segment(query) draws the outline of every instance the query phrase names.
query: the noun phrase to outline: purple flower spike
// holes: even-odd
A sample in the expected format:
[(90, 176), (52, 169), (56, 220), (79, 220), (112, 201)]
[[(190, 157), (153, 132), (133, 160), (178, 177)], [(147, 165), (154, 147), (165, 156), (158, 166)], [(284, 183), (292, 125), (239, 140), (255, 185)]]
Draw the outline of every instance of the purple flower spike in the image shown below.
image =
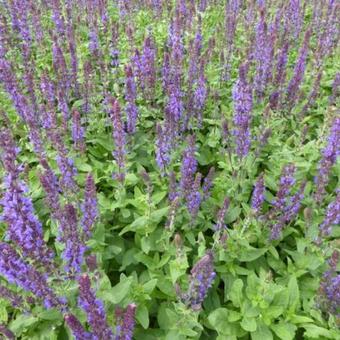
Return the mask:
[(337, 195), (334, 201), (329, 204), (326, 211), (326, 215), (323, 221), (320, 225), (320, 231), (322, 236), (328, 236), (331, 234), (333, 225), (338, 225), (340, 222), (340, 189), (338, 189)]
[(29, 257), (38, 263), (42, 263), (46, 268), (50, 267), (53, 254), (47, 247), (46, 243), (44, 242), (42, 225), (35, 214), (32, 200), (26, 195), (28, 189), (24, 182), (21, 181), (19, 177), (22, 171), (22, 167), (17, 164), (16, 157), (19, 151), (14, 142), (8, 130), (2, 130), (0, 133), (0, 148), (2, 152), (0, 157), (6, 172), (4, 179), (4, 183), (6, 191), (0, 201), (3, 210), (0, 216), (0, 220), (4, 222), (8, 225), (7, 235), (9, 239), (21, 248), (25, 256)]
[(264, 182), (264, 176), (262, 173), (256, 182), (253, 193), (252, 197), (251, 206), (254, 211), (256, 215), (260, 213), (263, 204), (265, 199), (264, 193), (265, 189)]
[(92, 175), (90, 173), (87, 177), (86, 182), (84, 202), (82, 205), (82, 209), (83, 217), (82, 222), (83, 230), (85, 235), (85, 239), (89, 239), (92, 233), (92, 229), (95, 223), (98, 216), (98, 211), (96, 193), (96, 189), (94, 180)]
[(213, 181), (215, 174), (215, 168), (213, 167), (211, 167), (207, 175), (204, 179), (203, 185), (202, 188), (204, 195), (204, 199), (208, 199), (209, 198), (211, 193), (211, 189), (213, 185)]
[(229, 198), (225, 198), (223, 204), (223, 205), (218, 212), (217, 217), (215, 228), (216, 231), (222, 231), (224, 228), (225, 230), (225, 224), (224, 219), (225, 221), (225, 216), (229, 207), (230, 203), (230, 202)]
[(76, 340), (92, 340), (93, 338), (93, 334), (86, 331), (78, 319), (72, 314), (68, 314), (64, 317), (65, 321), (71, 330), (73, 335), (74, 336)]
[(113, 339), (113, 335), (112, 331), (108, 325), (106, 319), (106, 315), (102, 301), (96, 299), (94, 291), (91, 288), (91, 284), (89, 276), (84, 273), (79, 279), (79, 305), (86, 313), (88, 322), (92, 329), (94, 335), (93, 339), (99, 340), (104, 339)]
[(42, 299), (44, 303), (45, 308), (50, 308), (59, 306), (63, 304), (62, 300), (57, 297), (48, 285), (47, 280), (47, 276), (40, 273), (33, 267), (25, 262), (13, 248), (6, 243), (2, 242), (0, 245), (0, 273), (7, 279), (9, 283), (14, 284)]
[(112, 121), (113, 129), (112, 133), (115, 144), (115, 150), (113, 151), (113, 155), (117, 163), (119, 169), (119, 173), (117, 178), (121, 181), (123, 181), (125, 177), (125, 164), (126, 152), (125, 148), (126, 142), (126, 135), (124, 130), (123, 125), (121, 114), (120, 106), (117, 100), (111, 97), (109, 100), (111, 106), (110, 111), (110, 116)]
[(127, 130), (130, 134), (135, 132), (136, 122), (138, 115), (138, 109), (136, 105), (137, 93), (136, 86), (134, 78), (133, 71), (131, 66), (127, 65), (125, 68), (126, 85), (125, 98), (127, 102), (126, 110), (127, 120)]
[(156, 139), (156, 160), (157, 164), (163, 174), (165, 171), (165, 169), (170, 162), (170, 154), (171, 148), (169, 140), (169, 136), (167, 135), (165, 127), (163, 127), (158, 123), (157, 122), (156, 131), (157, 136)]
[(70, 272), (80, 272), (83, 261), (83, 256), (86, 248), (81, 239), (78, 227), (77, 212), (72, 204), (66, 204), (61, 217), (60, 226), (61, 233), (59, 236), (59, 240), (65, 244), (65, 249), (62, 255), (64, 259), (67, 263), (66, 270)]
[(332, 167), (336, 162), (337, 158), (340, 154), (340, 117), (336, 117), (333, 121), (328, 139), (328, 143), (322, 152), (322, 157), (319, 163), (318, 168), (318, 173), (315, 179), (316, 189), (314, 197), (317, 203), (321, 203), (326, 192), (326, 187), (328, 183), (329, 179), (330, 172)]
[(188, 293), (184, 297), (184, 303), (189, 306), (194, 310), (200, 310), (203, 302), (207, 294), (209, 288), (211, 287), (216, 275), (214, 268), (213, 259), (213, 255), (212, 251), (208, 251), (194, 266), (191, 271), (190, 283)]
[(304, 40), (303, 45), (300, 50), (299, 54), (294, 70), (293, 75), (288, 85), (287, 90), (287, 95), (286, 99), (289, 110), (291, 110), (294, 106), (298, 97), (300, 86), (303, 80), (305, 72), (308, 52), (309, 48), (309, 42), (312, 32), (311, 27), (306, 31)]
[(251, 120), (251, 114), (253, 102), (252, 91), (246, 79), (247, 69), (247, 64), (240, 65), (239, 73), (239, 77), (236, 83), (233, 88), (232, 94), (234, 105), (234, 129), (233, 133), (235, 137), (236, 147), (236, 151), (239, 157), (243, 157), (247, 155), (249, 151), (250, 147), (251, 139), (250, 124)]
[(195, 144), (195, 136), (193, 135), (188, 137), (188, 145), (184, 151), (182, 161), (181, 172), (181, 176), (180, 187), (183, 195), (185, 195), (191, 191), (194, 180), (194, 176), (196, 172), (197, 168), (197, 161), (195, 158), (196, 147)]
[(81, 120), (81, 116), (79, 111), (77, 110), (73, 110), (72, 115), (72, 136), (74, 145), (76, 150), (79, 150), (83, 152), (85, 151), (84, 135), (85, 131), (84, 127), (82, 127)]
[[(136, 305), (133, 303), (128, 305), (124, 314), (125, 315), (118, 315), (118, 323), (116, 327), (116, 329), (115, 340), (132, 340), (134, 330), (135, 326), (135, 319)], [(116, 313), (119, 314), (123, 314), (122, 312), (120, 313)]]
[(190, 192), (188, 194), (186, 198), (187, 207), (193, 221), (196, 217), (202, 200), (201, 192), (200, 191), (202, 175), (199, 173), (197, 173)]

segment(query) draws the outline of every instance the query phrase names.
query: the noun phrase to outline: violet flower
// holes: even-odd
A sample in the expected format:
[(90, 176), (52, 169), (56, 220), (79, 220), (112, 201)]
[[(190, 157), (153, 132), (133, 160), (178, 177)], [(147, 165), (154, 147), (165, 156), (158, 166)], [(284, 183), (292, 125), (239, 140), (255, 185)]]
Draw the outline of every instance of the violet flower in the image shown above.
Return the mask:
[(107, 323), (106, 319), (106, 315), (102, 301), (96, 298), (94, 291), (91, 288), (91, 284), (89, 276), (84, 273), (79, 279), (79, 298), (78, 302), (80, 307), (86, 312), (89, 325), (91, 326), (92, 332), (94, 335), (93, 339), (99, 340), (104, 339), (113, 339), (113, 335), (112, 331)]
[(84, 136), (85, 130), (81, 123), (81, 116), (79, 111), (77, 110), (73, 110), (72, 115), (72, 137), (74, 145), (76, 150), (79, 150), (83, 152), (85, 151), (85, 147)]
[(183, 297), (183, 302), (195, 311), (200, 310), (203, 302), (206, 296), (208, 291), (212, 284), (216, 276), (214, 269), (213, 258), (213, 254), (210, 249), (194, 266), (191, 270), (189, 289), (187, 293)]
[(75, 338), (75, 340), (90, 340), (94, 339), (92, 333), (86, 331), (78, 319), (72, 314), (66, 314), (64, 318), (68, 326), (71, 330), (73, 335)]
[(328, 138), (328, 142), (326, 146), (322, 151), (322, 157), (318, 165), (318, 173), (315, 179), (316, 189), (314, 194), (314, 198), (318, 204), (321, 202), (326, 192), (326, 185), (328, 184), (330, 172), (332, 167), (336, 162), (337, 158), (340, 154), (340, 117), (335, 117), (332, 123), (330, 131)]
[(197, 173), (194, 182), (193, 181), (192, 187), (186, 197), (186, 204), (189, 212), (191, 216), (192, 222), (196, 217), (202, 200), (202, 196), (200, 191), (202, 175), (199, 173)]
[(207, 175), (204, 179), (202, 188), (203, 194), (203, 199), (205, 200), (209, 198), (211, 193), (211, 189), (213, 185), (213, 181), (215, 174), (215, 168), (213, 167), (211, 167)]
[(66, 204), (63, 210), (62, 214), (60, 218), (60, 233), (57, 239), (62, 242), (66, 246), (62, 254), (63, 259), (66, 261), (66, 271), (74, 273), (79, 273), (81, 270), (81, 266), (83, 262), (84, 258), (83, 258), (86, 248), (82, 241), (78, 225), (77, 211), (72, 204)]
[(225, 216), (229, 207), (230, 203), (230, 199), (229, 198), (225, 198), (223, 204), (223, 205), (219, 210), (217, 216), (217, 220), (214, 228), (216, 232), (217, 231), (221, 231), (225, 229), (225, 224), (224, 219), (225, 221)]
[(0, 245), (0, 273), (7, 279), (9, 283), (14, 284), (42, 299), (44, 301), (44, 305), (46, 309), (63, 305), (63, 301), (57, 297), (50, 287), (48, 285), (47, 280), (47, 276), (39, 272), (33, 267), (23, 260), (15, 250), (11, 246), (3, 242)]
[(136, 86), (134, 78), (133, 71), (131, 66), (127, 65), (125, 68), (126, 86), (125, 94), (125, 98), (127, 102), (126, 110), (127, 120), (127, 130), (130, 134), (135, 132), (136, 122), (138, 115), (138, 109), (136, 105), (137, 93)]
[(112, 122), (113, 128), (112, 133), (115, 144), (115, 150), (113, 151), (113, 155), (117, 163), (119, 171), (118, 170), (118, 175), (114, 175), (120, 182), (124, 181), (125, 175), (125, 169), (126, 165), (125, 164), (126, 152), (125, 148), (126, 142), (126, 138), (122, 120), (120, 106), (118, 100), (111, 97), (109, 100), (111, 107), (109, 111)]
[(319, 226), (321, 235), (324, 236), (328, 236), (331, 234), (332, 230), (332, 226), (339, 225), (340, 221), (340, 189), (337, 190), (337, 195), (334, 201), (333, 201), (329, 204), (327, 208), (325, 217), (323, 221)]
[(195, 144), (195, 136), (193, 135), (188, 137), (187, 142), (188, 140), (188, 145), (184, 151), (182, 159), (181, 174), (180, 187), (183, 195), (187, 195), (191, 191), (194, 180), (194, 176), (196, 172), (197, 168), (197, 161), (195, 158), (196, 147)]
[(294, 106), (298, 97), (300, 87), (304, 77), (306, 66), (309, 47), (309, 42), (312, 32), (311, 27), (306, 31), (303, 44), (299, 52), (298, 58), (295, 65), (292, 77), (288, 84), (287, 91), (286, 99), (289, 110), (291, 110)]
[(265, 193), (264, 176), (262, 173), (255, 184), (253, 193), (252, 195), (251, 206), (253, 210), (256, 215), (260, 213), (262, 208), (262, 206), (265, 200), (264, 191)]
[(235, 137), (236, 147), (236, 151), (239, 157), (243, 157), (247, 155), (249, 151), (250, 147), (251, 139), (250, 124), (251, 120), (251, 114), (253, 102), (252, 91), (246, 79), (247, 67), (248, 65), (244, 64), (240, 66), (239, 73), (239, 77), (236, 83), (233, 88), (232, 93), (233, 100), (234, 104), (234, 129), (233, 133)]
[(162, 127), (159, 123), (157, 123), (156, 128), (156, 162), (162, 173), (164, 173), (167, 166), (170, 162), (170, 156), (171, 146), (169, 141), (169, 137), (165, 128), (166, 127)]
[(22, 167), (17, 164), (16, 158), (19, 151), (8, 131), (2, 130), (0, 133), (0, 147), (2, 150), (1, 159), (6, 172), (4, 179), (4, 183), (6, 191), (0, 201), (3, 210), (0, 216), (1, 221), (5, 221), (8, 226), (7, 233), (7, 237), (21, 248), (25, 256), (29, 257), (39, 263), (43, 263), (48, 269), (54, 254), (48, 249), (43, 237), (43, 232), (42, 225), (35, 214), (32, 201), (27, 195), (28, 189), (24, 182), (20, 180), (19, 176), (22, 171)]
[(98, 211), (96, 193), (96, 188), (93, 176), (90, 174), (87, 176), (85, 190), (84, 201), (81, 208), (83, 214), (82, 223), (83, 230), (85, 237), (85, 239), (89, 239), (91, 236), (93, 227), (95, 223), (98, 216)]
[(117, 319), (117, 324), (114, 339), (117, 340), (132, 340), (134, 330), (135, 326), (135, 320), (136, 306), (133, 302), (127, 306), (125, 313), (121, 312), (122, 315), (118, 315)]

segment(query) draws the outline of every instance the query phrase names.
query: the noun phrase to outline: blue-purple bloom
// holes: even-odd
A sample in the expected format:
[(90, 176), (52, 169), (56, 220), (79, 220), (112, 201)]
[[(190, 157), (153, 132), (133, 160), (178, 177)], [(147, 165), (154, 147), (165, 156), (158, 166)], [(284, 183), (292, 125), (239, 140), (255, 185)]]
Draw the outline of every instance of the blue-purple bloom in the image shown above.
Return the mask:
[(335, 117), (332, 123), (326, 147), (322, 151), (322, 157), (319, 163), (318, 168), (318, 173), (315, 179), (316, 189), (314, 196), (317, 203), (321, 202), (326, 192), (326, 186), (328, 182), (331, 169), (340, 154), (340, 117)]
[(113, 151), (113, 155), (117, 163), (119, 171), (115, 176), (119, 181), (123, 182), (125, 177), (125, 162), (126, 152), (125, 148), (126, 142), (126, 134), (124, 130), (123, 125), (121, 114), (120, 106), (118, 100), (109, 97), (109, 103), (111, 107), (109, 112), (112, 122), (113, 129), (112, 134), (115, 144), (115, 150)]
[(309, 48), (309, 42), (312, 32), (311, 27), (306, 31), (303, 44), (299, 52), (299, 55), (294, 68), (293, 75), (288, 85), (287, 90), (287, 94), (286, 98), (287, 104), (289, 109), (292, 109), (294, 106), (298, 97), (300, 86), (303, 80), (305, 72), (308, 52)]
[(251, 206), (255, 213), (255, 214), (259, 214), (261, 212), (262, 206), (264, 202), (265, 198), (264, 194), (265, 190), (264, 180), (264, 176), (262, 173), (255, 184), (253, 193), (252, 195)]
[(75, 190), (77, 186), (74, 178), (77, 174), (77, 170), (74, 165), (74, 161), (62, 152), (60, 152), (56, 157), (56, 159), (59, 169), (61, 173), (60, 183), (64, 191)]
[(187, 138), (188, 144), (184, 151), (182, 159), (181, 173), (180, 188), (182, 192), (182, 195), (185, 195), (191, 191), (194, 180), (194, 176), (196, 172), (197, 168), (197, 161), (195, 157), (196, 148), (195, 143), (195, 137), (196, 136), (192, 135)]
[(203, 194), (204, 195), (203, 199), (208, 199), (211, 193), (211, 189), (213, 185), (213, 181), (215, 173), (215, 168), (213, 167), (211, 167), (207, 175), (204, 179), (202, 188)]
[(247, 64), (240, 65), (239, 73), (239, 77), (236, 83), (233, 88), (232, 93), (233, 100), (234, 104), (234, 116), (233, 120), (234, 124), (234, 128), (233, 133), (235, 137), (236, 147), (236, 151), (239, 157), (243, 157), (247, 155), (249, 151), (250, 147), (251, 139), (250, 124), (251, 120), (251, 114), (253, 103), (252, 90), (246, 79), (247, 69)]
[(117, 340), (132, 340), (134, 330), (135, 326), (135, 320), (136, 306), (133, 302), (127, 306), (125, 313), (121, 310), (116, 311), (116, 316), (117, 322), (114, 339)]
[(9, 283), (14, 284), (42, 299), (44, 303), (45, 308), (50, 308), (62, 305), (63, 303), (61, 299), (59, 299), (48, 285), (47, 280), (47, 275), (39, 272), (33, 267), (23, 260), (20, 256), (9, 244), (2, 242), (0, 245), (0, 273), (7, 279)]
[(202, 175), (199, 173), (197, 173), (191, 189), (189, 193), (187, 194), (186, 199), (186, 203), (187, 207), (193, 221), (196, 217), (202, 200), (202, 196), (200, 191)]
[(107, 323), (106, 319), (106, 315), (102, 301), (96, 298), (94, 291), (91, 288), (91, 284), (89, 276), (84, 273), (79, 279), (79, 298), (78, 302), (80, 307), (86, 312), (87, 316), (87, 320), (92, 330), (94, 340), (113, 339), (113, 335), (112, 331)]
[(188, 292), (183, 296), (183, 302), (192, 309), (196, 311), (201, 309), (201, 306), (204, 300), (207, 295), (209, 288), (211, 287), (216, 275), (214, 268), (213, 260), (214, 260), (212, 251), (210, 249), (195, 265), (192, 269), (191, 272), (189, 288)]
[(66, 314), (64, 318), (67, 324), (71, 330), (73, 335), (75, 338), (75, 340), (92, 340), (93, 338), (93, 334), (89, 332), (86, 331), (78, 319), (72, 314)]
[(135, 83), (133, 71), (131, 66), (127, 65), (125, 68), (126, 87), (125, 94), (125, 98), (127, 102), (126, 108), (127, 124), (127, 130), (130, 134), (135, 132), (136, 122), (138, 115), (138, 109), (136, 105), (137, 94), (136, 85)]
[(77, 110), (73, 110), (72, 115), (72, 137), (75, 148), (77, 150), (84, 152), (85, 148), (84, 137), (85, 130), (81, 123), (81, 116), (79, 111)]
[(328, 236), (330, 235), (332, 231), (332, 227), (336, 225), (339, 225), (340, 221), (340, 189), (337, 190), (337, 195), (334, 201), (333, 201), (329, 204), (327, 208), (325, 217), (323, 221), (320, 225), (320, 232), (322, 236)]
[(85, 239), (89, 239), (92, 234), (92, 230), (98, 216), (98, 211), (96, 193), (96, 189), (94, 180), (92, 175), (90, 174), (87, 176), (85, 190), (84, 201), (81, 208), (83, 213), (82, 224)]
[(18, 246), (20, 247), (24, 255), (39, 263), (49, 267), (53, 254), (48, 248), (43, 238), (43, 232), (42, 225), (35, 214), (32, 201), (27, 195), (28, 189), (25, 184), (19, 177), (22, 171), (22, 167), (16, 163), (16, 157), (19, 151), (14, 142), (8, 130), (2, 130), (0, 133), (0, 147), (2, 150), (1, 158), (6, 172), (4, 179), (4, 183), (6, 191), (0, 201), (3, 210), (0, 216), (0, 220), (5, 222), (8, 226), (7, 233), (7, 237)]
[(229, 198), (225, 198), (223, 204), (223, 205), (218, 211), (216, 223), (214, 227), (215, 231), (221, 231), (225, 229), (225, 224), (224, 219), (225, 221), (225, 216), (229, 207), (230, 203), (230, 199)]
[(168, 132), (165, 127), (163, 127), (158, 123), (157, 122), (156, 131), (156, 161), (159, 168), (160, 168), (163, 174), (165, 171), (166, 166), (170, 163), (170, 155), (171, 147), (169, 139)]
[(83, 262), (84, 258), (83, 259), (86, 248), (82, 240), (78, 225), (77, 211), (72, 204), (66, 204), (63, 210), (62, 214), (60, 218), (60, 234), (58, 238), (65, 246), (65, 248), (62, 254), (63, 259), (66, 261), (66, 266), (65, 268), (67, 272), (77, 273), (81, 271), (81, 266)]

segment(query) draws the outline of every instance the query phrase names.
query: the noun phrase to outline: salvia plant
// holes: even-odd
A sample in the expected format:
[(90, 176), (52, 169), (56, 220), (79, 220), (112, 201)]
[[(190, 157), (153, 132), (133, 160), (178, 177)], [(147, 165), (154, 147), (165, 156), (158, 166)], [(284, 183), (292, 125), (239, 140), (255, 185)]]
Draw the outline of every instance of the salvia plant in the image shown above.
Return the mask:
[(118, 0), (0, 0), (0, 339), (155, 340), (215, 339), (220, 340), (339, 339), (340, 315), (340, 162), (340, 75), (339, 70), (340, 2), (332, 0), (226, 0)]

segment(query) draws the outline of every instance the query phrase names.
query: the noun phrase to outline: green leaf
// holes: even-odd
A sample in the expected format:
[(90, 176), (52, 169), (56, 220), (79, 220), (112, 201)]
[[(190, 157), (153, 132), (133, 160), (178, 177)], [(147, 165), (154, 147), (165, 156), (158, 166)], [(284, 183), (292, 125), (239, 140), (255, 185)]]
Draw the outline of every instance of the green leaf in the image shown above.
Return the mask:
[(208, 316), (208, 320), (213, 328), (219, 333), (224, 333), (228, 327), (229, 322), (228, 319), (228, 310), (225, 308), (219, 308), (215, 310)]
[(256, 331), (251, 333), (251, 339), (254, 340), (272, 340), (273, 338), (273, 336), (269, 328), (263, 323), (258, 323)]
[(236, 279), (238, 280), (235, 280), (230, 291), (229, 295), (230, 299), (233, 303), (235, 307), (240, 307), (242, 302), (243, 296), (242, 292), (243, 286), (244, 285), (242, 280), (240, 279)]
[(152, 292), (156, 286), (158, 281), (158, 279), (153, 279), (149, 281), (143, 285), (144, 291), (148, 294), (152, 293)]
[(321, 336), (331, 339), (334, 339), (333, 336), (332, 332), (324, 328), (316, 326), (317, 325), (308, 324), (307, 325), (303, 325), (303, 329), (304, 327), (306, 331), (304, 334), (304, 337), (307, 338), (320, 339)]
[(127, 295), (130, 289), (132, 282), (132, 278), (125, 278), (121, 281), (110, 290), (110, 297), (111, 295), (110, 301), (115, 304), (117, 304), (121, 302)]
[(289, 281), (288, 285), (289, 303), (288, 302), (289, 309), (291, 312), (295, 311), (299, 303), (300, 294), (299, 293), (299, 288), (296, 277), (294, 276), (292, 276)]
[(249, 248), (247, 249), (242, 249), (240, 255), (238, 259), (243, 262), (250, 262), (255, 260), (264, 254), (264, 253), (268, 250), (264, 248), (260, 249), (254, 248)]
[(270, 326), (271, 328), (278, 337), (283, 340), (288, 340), (292, 339), (293, 340), (295, 337), (295, 333), (297, 328), (295, 325), (288, 323), (281, 323), (277, 324), (274, 324)]
[(305, 323), (314, 322), (314, 320), (308, 317), (304, 316), (296, 315), (292, 315), (290, 318), (290, 319), (294, 324)]
[(141, 305), (137, 307), (136, 314), (136, 318), (140, 324), (141, 324), (144, 329), (147, 329), (149, 326), (149, 313), (147, 308), (145, 305)]
[[(6, 307), (6, 305), (2, 303), (0, 305), (0, 323), (4, 323), (6, 324), (8, 320), (8, 315)], [(2, 302), (1, 300), (0, 302)]]
[(254, 332), (257, 328), (257, 326), (255, 318), (244, 317), (241, 322), (241, 324), (240, 324), (243, 329), (249, 332)]

